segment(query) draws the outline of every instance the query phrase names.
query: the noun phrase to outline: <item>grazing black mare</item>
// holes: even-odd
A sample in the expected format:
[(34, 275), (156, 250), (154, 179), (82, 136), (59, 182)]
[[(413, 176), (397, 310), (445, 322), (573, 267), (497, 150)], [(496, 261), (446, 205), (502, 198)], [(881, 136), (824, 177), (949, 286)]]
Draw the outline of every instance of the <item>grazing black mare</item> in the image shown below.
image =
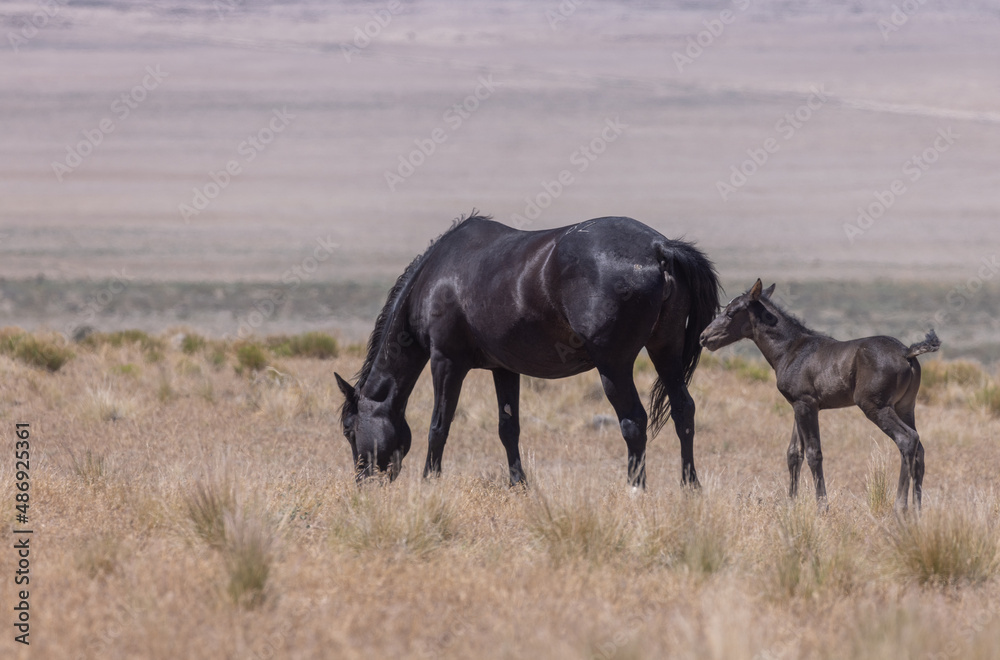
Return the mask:
[(839, 341), (809, 329), (770, 300), (774, 285), (764, 291), (759, 278), (750, 290), (734, 299), (703, 333), (701, 340), (703, 346), (713, 351), (745, 338), (752, 339), (776, 373), (778, 389), (794, 408), (795, 422), (787, 456), (790, 478), (789, 496), (796, 497), (803, 452), (813, 474), (818, 502), (825, 508), (826, 491), (823, 474), (818, 417), (819, 410), (857, 405), (871, 421), (895, 442), (901, 453), (901, 467), (895, 505), (897, 515), (906, 513), (911, 478), (915, 507), (920, 509), (924, 466), (924, 450), (916, 430), (914, 409), (922, 373), (916, 356), (939, 350), (940, 341), (932, 329), (924, 341), (907, 347), (895, 338), (878, 336), (848, 341)]
[(645, 345), (658, 376), (651, 395), (651, 424), (654, 435), (672, 413), (681, 446), (683, 482), (697, 485), (693, 448), (695, 406), (687, 387), (700, 355), (699, 335), (718, 311), (718, 282), (712, 263), (689, 243), (668, 239), (634, 219), (608, 216), (552, 230), (520, 231), (475, 214), (454, 225), (408, 266), (389, 293), (368, 343), (367, 355), (354, 387), (336, 375), (345, 400), (342, 410), (343, 431), (350, 442), (359, 482), (377, 469), (395, 478), (411, 445), (411, 433), (404, 416), (407, 401), (424, 366), (430, 361), (435, 394), (424, 476), (440, 474), (443, 451), (464, 379), (471, 369), (487, 369), (493, 372), (499, 415), (499, 436), (506, 451), (512, 485), (525, 480), (518, 449), (520, 374), (546, 379), (566, 377), (597, 368), (628, 448), (628, 479), (633, 486), (644, 486), (647, 415), (633, 381), (633, 363)]

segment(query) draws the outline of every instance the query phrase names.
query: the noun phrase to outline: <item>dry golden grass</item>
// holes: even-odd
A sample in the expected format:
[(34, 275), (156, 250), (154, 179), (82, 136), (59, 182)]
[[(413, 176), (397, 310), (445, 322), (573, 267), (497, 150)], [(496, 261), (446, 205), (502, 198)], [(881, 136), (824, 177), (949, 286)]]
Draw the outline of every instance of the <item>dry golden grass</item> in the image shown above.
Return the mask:
[[(702, 658), (993, 658), (1000, 643), (996, 479), (1000, 422), (976, 397), (990, 380), (967, 366), (940, 365), (917, 415), (927, 459), (923, 518), (900, 525), (890, 510), (899, 460), (894, 446), (855, 409), (822, 414), (830, 511), (818, 513), (806, 468), (799, 502), (788, 503), (785, 453), (793, 419), (789, 408), (753, 361), (709, 359), (696, 375), (692, 391), (699, 406), (696, 460), (703, 483), (700, 493), (680, 488), (678, 440), (668, 431), (649, 443), (649, 491), (635, 496), (625, 484), (625, 446), (615, 425), (592, 424), (594, 416), (612, 414), (593, 373), (561, 381), (523, 380), (522, 451), (531, 487), (511, 490), (496, 427), (495, 399), (488, 373), (470, 375), (445, 454), (443, 478), (425, 481), (420, 476), (432, 401), (429, 379), (424, 374), (407, 409), (415, 444), (397, 482), (356, 488), (337, 413), (340, 400), (331, 372), (352, 373), (360, 366), (360, 350), (348, 345), (332, 360), (268, 355), (263, 368), (240, 364), (232, 345), (125, 335), (75, 347), (76, 356), (54, 373), (0, 354), (0, 416), (6, 425), (30, 421), (33, 433), (31, 518), (38, 550), (32, 566), (32, 645), (27, 650), (3, 639), (3, 658), (331, 658), (405, 657)], [(13, 460), (0, 461), (0, 499), (13, 516)], [(0, 551), (4, 607), (9, 609), (14, 555)], [(654, 375), (641, 360), (636, 379), (647, 393)]]

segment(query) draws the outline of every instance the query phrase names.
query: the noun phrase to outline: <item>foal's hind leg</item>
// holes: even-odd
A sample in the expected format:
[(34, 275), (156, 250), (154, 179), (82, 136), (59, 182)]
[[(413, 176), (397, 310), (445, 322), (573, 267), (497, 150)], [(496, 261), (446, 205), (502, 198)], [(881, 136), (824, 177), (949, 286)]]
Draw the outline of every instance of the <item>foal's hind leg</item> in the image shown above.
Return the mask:
[[(896, 443), (901, 453), (901, 467), (895, 505), (895, 509), (898, 515), (906, 514), (908, 506), (908, 494), (911, 477), (916, 487), (917, 481), (916, 459), (920, 442), (916, 430), (904, 422), (892, 406), (863, 409), (867, 417)], [(920, 451), (921, 457), (921, 469), (920, 476), (922, 481), (922, 451)], [(915, 502), (919, 506), (918, 497), (915, 493)]]
[[(924, 448), (917, 433), (917, 439), (913, 462), (913, 489), (914, 505), (918, 512), (921, 508), (922, 486), (922, 482), (924, 474)], [(916, 433), (915, 417), (914, 410), (914, 403), (910, 402), (907, 407), (901, 409), (897, 406), (897, 412), (902, 422)]]
[(604, 389), (607, 397), (614, 408), (620, 423), (620, 427), (628, 449), (628, 479), (632, 487), (646, 487), (645, 465), (645, 452), (647, 437), (647, 415), (643, 407), (632, 377), (630, 362), (626, 369), (606, 370), (598, 367)]
[(434, 405), (428, 440), (428, 453), (423, 476), (440, 476), (443, 451), (456, 410), (463, 382), (468, 370), (437, 353), (432, 355), (431, 365), (434, 394)]
[(797, 423), (793, 423), (793, 430), (791, 440), (787, 452), (787, 461), (790, 475), (789, 498), (796, 498), (797, 494), (804, 451), (803, 443), (799, 433)]
[(499, 421), (498, 425), (499, 435), (507, 454), (511, 486), (525, 483), (525, 477), (522, 467), (519, 452), (519, 393), (520, 375), (504, 369), (494, 369), (493, 373), (498, 405)]

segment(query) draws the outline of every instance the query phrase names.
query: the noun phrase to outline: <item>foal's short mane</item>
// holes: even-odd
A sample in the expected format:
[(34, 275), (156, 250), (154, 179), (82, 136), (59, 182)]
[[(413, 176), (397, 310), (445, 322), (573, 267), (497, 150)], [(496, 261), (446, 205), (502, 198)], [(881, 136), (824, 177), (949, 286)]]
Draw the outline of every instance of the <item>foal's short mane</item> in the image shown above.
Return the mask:
[(783, 318), (796, 330), (804, 334), (823, 337), (828, 337), (830, 336), (815, 330), (808, 327), (797, 317), (772, 300), (768, 298), (767, 301), (768, 305)]
[(434, 239), (423, 253), (414, 258), (398, 278), (389, 292), (385, 303), (377, 318), (374, 329), (368, 340), (365, 360), (362, 367), (356, 375), (355, 389), (359, 391), (366, 381), (370, 374), (383, 343), (384, 336), (394, 317), (398, 304), (403, 297), (403, 293), (429, 255), (440, 241), (460, 227), (463, 223), (474, 220), (490, 220), (491, 216), (479, 215), (475, 208), (470, 215), (457, 218), (452, 224), (450, 228)]

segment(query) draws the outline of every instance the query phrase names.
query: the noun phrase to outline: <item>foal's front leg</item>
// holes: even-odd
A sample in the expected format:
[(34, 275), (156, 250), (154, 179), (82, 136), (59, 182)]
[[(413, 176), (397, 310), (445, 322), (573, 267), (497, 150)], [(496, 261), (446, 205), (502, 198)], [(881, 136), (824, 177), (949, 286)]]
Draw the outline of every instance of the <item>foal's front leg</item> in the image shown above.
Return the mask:
[(812, 473), (815, 485), (817, 502), (822, 509), (827, 509), (825, 482), (823, 474), (818, 413), (818, 407), (810, 402), (798, 401), (793, 404), (795, 412), (795, 419), (796, 431), (805, 449), (805, 458)]

